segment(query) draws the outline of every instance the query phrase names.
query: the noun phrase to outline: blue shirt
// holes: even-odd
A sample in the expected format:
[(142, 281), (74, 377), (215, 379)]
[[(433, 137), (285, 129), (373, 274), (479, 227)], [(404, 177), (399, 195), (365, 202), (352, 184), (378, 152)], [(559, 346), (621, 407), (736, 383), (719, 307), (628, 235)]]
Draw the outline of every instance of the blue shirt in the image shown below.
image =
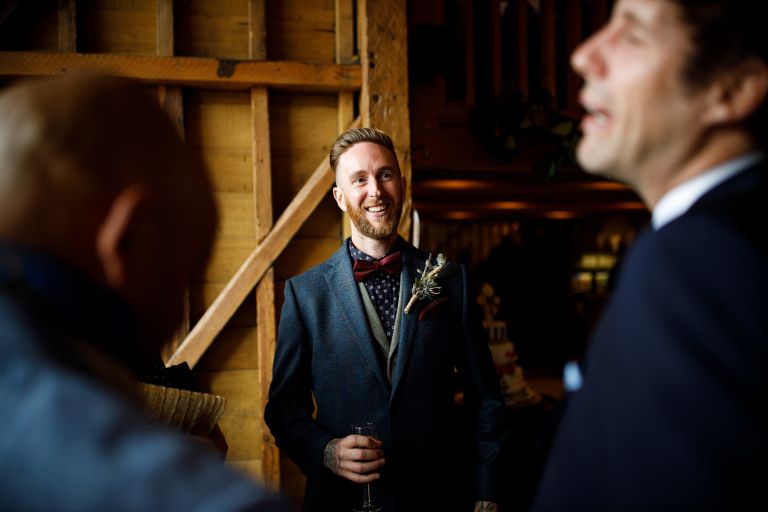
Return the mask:
[(132, 311), (118, 297), (52, 258), (20, 249), (0, 241), (0, 423), (0, 510), (49, 511), (240, 511), (287, 510), (279, 499), (224, 465), (218, 456), (177, 434), (151, 422), (133, 401), (131, 376), (122, 359), (133, 357), (136, 338)]

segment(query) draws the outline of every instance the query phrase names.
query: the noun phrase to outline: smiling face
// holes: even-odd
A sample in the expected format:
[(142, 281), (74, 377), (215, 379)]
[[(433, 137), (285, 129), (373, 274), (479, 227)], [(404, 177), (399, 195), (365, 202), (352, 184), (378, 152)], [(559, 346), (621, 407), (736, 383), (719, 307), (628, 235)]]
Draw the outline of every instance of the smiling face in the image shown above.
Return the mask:
[(659, 196), (657, 191), (671, 175), (690, 163), (705, 135), (706, 127), (706, 87), (691, 89), (682, 80), (683, 69), (692, 50), (687, 27), (682, 23), (677, 5), (666, 0), (619, 0), (607, 25), (576, 49), (572, 57), (572, 66), (586, 80), (579, 99), (586, 111), (582, 124), (583, 137), (578, 147), (577, 156), (582, 167), (589, 172), (608, 175), (634, 186), (645, 198)]
[(397, 235), (397, 229), (402, 209), (405, 180), (400, 175), (399, 168), (395, 155), (388, 149), (378, 144), (369, 142), (360, 142), (350, 147), (339, 158), (336, 170), (336, 186), (332, 191), (338, 206), (349, 214), (352, 224), (353, 242), (360, 247), (358, 242), (364, 239), (387, 242), (394, 241)]

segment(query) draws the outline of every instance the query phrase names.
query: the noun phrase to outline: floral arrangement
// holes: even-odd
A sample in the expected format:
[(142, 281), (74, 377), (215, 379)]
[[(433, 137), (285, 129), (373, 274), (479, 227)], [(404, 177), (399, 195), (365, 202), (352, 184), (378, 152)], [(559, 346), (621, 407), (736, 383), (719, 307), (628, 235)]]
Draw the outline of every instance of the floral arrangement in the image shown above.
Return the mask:
[(436, 260), (436, 264), (433, 265), (430, 254), (427, 259), (423, 270), (417, 269), (417, 273), (422, 274), (415, 281), (412, 287), (410, 300), (404, 309), (404, 313), (408, 314), (416, 301), (424, 299), (434, 299), (439, 295), (441, 288), (436, 282), (436, 278), (448, 262), (442, 253), (438, 253)]

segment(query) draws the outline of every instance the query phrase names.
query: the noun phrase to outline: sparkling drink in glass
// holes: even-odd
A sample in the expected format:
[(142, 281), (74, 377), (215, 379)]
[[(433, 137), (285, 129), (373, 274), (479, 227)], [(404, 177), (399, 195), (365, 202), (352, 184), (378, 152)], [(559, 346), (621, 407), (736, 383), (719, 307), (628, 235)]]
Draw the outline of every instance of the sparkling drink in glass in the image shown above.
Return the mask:
[[(370, 483), (365, 483), (363, 489), (363, 496), (362, 503), (353, 508), (353, 512), (380, 512), (383, 508), (372, 501)], [(374, 424), (372, 423), (364, 423), (360, 424), (356, 424), (352, 426), (352, 434), (366, 436), (378, 441), (379, 439), (378, 433)]]

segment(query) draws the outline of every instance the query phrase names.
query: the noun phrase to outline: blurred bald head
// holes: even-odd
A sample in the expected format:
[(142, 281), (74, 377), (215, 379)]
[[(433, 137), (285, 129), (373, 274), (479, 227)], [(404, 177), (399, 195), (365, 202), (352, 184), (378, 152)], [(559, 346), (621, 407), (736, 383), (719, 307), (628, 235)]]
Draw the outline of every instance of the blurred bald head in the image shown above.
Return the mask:
[(91, 76), (70, 76), (22, 83), (0, 92), (0, 211), (0, 237), (20, 245), (49, 252), (117, 292), (136, 309), (146, 337), (168, 336), (180, 318), (184, 289), (201, 271), (207, 259), (216, 222), (216, 210), (201, 157), (182, 142), (170, 120), (151, 96), (135, 83), (125, 79)]

